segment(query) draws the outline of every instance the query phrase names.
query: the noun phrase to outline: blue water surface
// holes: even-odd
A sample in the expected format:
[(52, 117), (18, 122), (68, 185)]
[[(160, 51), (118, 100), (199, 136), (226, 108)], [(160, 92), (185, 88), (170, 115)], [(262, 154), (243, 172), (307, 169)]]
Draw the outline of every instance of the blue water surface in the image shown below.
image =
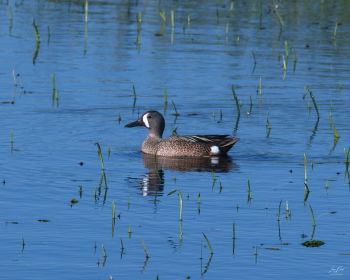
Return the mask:
[[(348, 1), (144, 1), (89, 1), (86, 15), (86, 1), (13, 1), (0, 1), (0, 167), (0, 279), (158, 279), (312, 279), (349, 279), (349, 221), (348, 207), (350, 184), (345, 161), (350, 138), (350, 31)], [(135, 120), (146, 110), (158, 110), (165, 115), (167, 137), (175, 128), (178, 134), (228, 134), (241, 138), (223, 162), (155, 162), (145, 159), (139, 149), (148, 132), (143, 128), (126, 129), (123, 125)], [(322, 247), (308, 248), (300, 244), (312, 238), (326, 242)], [(166, 195), (173, 190), (181, 191), (183, 198), (183, 220), (179, 221), (179, 198), (177, 193)], [(307, 162), (307, 182), (311, 193), (305, 198), (305, 157)], [(96, 143), (101, 145), (105, 170), (101, 164)], [(40, 43), (36, 39), (34, 24), (39, 29)], [(239, 100), (239, 111), (234, 100), (233, 89)], [(318, 106), (319, 118), (310, 92)], [(313, 212), (316, 223), (313, 235)], [(116, 216), (111, 216), (114, 203)]]

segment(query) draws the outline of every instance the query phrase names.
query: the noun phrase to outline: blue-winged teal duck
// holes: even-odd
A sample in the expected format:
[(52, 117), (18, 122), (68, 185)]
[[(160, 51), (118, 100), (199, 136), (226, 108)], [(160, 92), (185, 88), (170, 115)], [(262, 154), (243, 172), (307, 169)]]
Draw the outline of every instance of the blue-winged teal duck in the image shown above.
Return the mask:
[(156, 111), (147, 111), (136, 121), (124, 126), (127, 127), (144, 126), (149, 129), (149, 134), (143, 143), (142, 148), (143, 153), (162, 156), (177, 156), (181, 157), (188, 156), (196, 157), (209, 156), (216, 156), (225, 155), (230, 149), (240, 138), (229, 138), (228, 135), (188, 135), (182, 136), (178, 135), (174, 135), (167, 138), (161, 138), (165, 127), (165, 121), (162, 115)]

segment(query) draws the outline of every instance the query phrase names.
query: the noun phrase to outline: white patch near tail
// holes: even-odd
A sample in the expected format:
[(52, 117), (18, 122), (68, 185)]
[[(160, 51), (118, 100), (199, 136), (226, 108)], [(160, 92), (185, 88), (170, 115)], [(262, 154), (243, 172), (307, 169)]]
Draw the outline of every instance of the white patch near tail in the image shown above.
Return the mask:
[(209, 147), (211, 148), (211, 153), (212, 155), (216, 155), (220, 154), (220, 150), (218, 146), (213, 146)]
[(144, 123), (147, 128), (151, 127), (149, 125), (148, 119), (147, 118), (149, 113), (148, 113), (144, 115), (143, 118), (142, 117)]

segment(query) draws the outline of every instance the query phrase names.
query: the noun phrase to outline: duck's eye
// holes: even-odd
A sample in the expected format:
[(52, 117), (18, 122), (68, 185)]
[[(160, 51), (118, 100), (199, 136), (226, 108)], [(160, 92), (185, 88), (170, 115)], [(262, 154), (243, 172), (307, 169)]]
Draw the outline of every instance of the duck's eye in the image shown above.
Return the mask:
[(148, 115), (147, 117), (148, 119), (152, 118), (152, 116)]

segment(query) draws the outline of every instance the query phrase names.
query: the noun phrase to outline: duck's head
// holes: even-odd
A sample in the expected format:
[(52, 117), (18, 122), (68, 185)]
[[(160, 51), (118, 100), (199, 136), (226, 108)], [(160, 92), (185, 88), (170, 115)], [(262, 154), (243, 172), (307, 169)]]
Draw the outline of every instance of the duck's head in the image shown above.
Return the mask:
[(144, 126), (149, 129), (149, 136), (158, 137), (162, 137), (163, 132), (165, 127), (165, 121), (163, 117), (159, 112), (155, 111), (148, 111), (144, 113), (143, 113), (141, 117), (136, 121), (130, 123), (124, 126), (127, 127)]

